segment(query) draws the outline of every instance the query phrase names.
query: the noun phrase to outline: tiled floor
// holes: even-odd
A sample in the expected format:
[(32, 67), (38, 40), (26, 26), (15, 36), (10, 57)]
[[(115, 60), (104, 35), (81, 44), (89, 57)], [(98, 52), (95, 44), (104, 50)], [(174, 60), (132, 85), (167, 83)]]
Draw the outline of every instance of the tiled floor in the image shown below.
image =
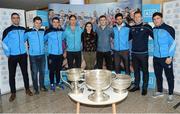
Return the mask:
[[(50, 91), (45, 93), (45, 92), (40, 93), (40, 95), (38, 95), (31, 97), (25, 95), (24, 90), (22, 90), (17, 92), (17, 97), (15, 101), (11, 103), (8, 101), (10, 94), (4, 95), (2, 97), (2, 103), (0, 109), (2, 109), (1, 112), (10, 113), (10, 112), (19, 113), (27, 113), (25, 112), (32, 113), (38, 113), (42, 112), (47, 113), (75, 113), (76, 111), (76, 105), (67, 95), (68, 91), (66, 90), (57, 90), (56, 92), (52, 92)], [(147, 96), (141, 96), (140, 92), (138, 91), (134, 93), (129, 93), (128, 98), (123, 101), (117, 104), (117, 113), (180, 113), (180, 107), (175, 110), (174, 108), (173, 110), (173, 106), (180, 101), (180, 96), (175, 96), (175, 101), (174, 99), (173, 103), (168, 104), (166, 101), (166, 95), (162, 98), (157, 99), (153, 99), (151, 96), (153, 92), (154, 91), (150, 90)], [(93, 106), (95, 107), (85, 105), (81, 105), (80, 110), (81, 113), (111, 113), (112, 111), (111, 105), (109, 106)]]

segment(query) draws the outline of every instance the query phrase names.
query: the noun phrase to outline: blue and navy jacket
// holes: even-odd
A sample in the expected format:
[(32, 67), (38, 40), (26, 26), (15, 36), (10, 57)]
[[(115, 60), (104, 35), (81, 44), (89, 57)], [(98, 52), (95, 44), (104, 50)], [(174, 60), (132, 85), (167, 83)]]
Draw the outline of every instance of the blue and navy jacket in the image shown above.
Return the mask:
[(25, 41), (24, 32), (25, 34), (25, 29), (24, 27), (11, 25), (11, 26), (7, 28), (4, 30), (2, 39), (3, 43), (3, 49), (6, 56), (15, 55), (19, 55), (27, 53), (26, 52)]
[(48, 29), (45, 31), (45, 37), (44, 35), (45, 43), (47, 40), (48, 46), (48, 53), (51, 54), (55, 55), (59, 55), (63, 54), (62, 41), (64, 40), (63, 37), (63, 29), (52, 28), (52, 27)]
[(44, 42), (45, 44), (44, 40), (45, 42), (44, 37), (44, 29), (41, 29), (37, 30), (34, 28), (26, 30), (25, 35), (25, 41), (28, 41), (29, 47), (29, 54), (32, 56), (42, 55), (45, 54), (44, 51)]
[(149, 37), (150, 35), (153, 39), (153, 30), (151, 26), (145, 23), (140, 23), (142, 24), (132, 26), (130, 30), (130, 40), (132, 40), (132, 50), (131, 48), (132, 53), (141, 54), (147, 54), (148, 52), (148, 45)]
[(154, 27), (153, 29), (154, 41), (154, 56), (160, 58), (169, 57), (173, 57), (175, 53), (176, 42), (175, 41), (175, 30), (170, 26), (164, 23), (162, 25), (158, 27)]
[(67, 26), (64, 33), (64, 37), (66, 42), (67, 47), (66, 50), (72, 52), (76, 52), (81, 51), (82, 47), (81, 42), (81, 35), (83, 31), (83, 30), (80, 26), (76, 26), (75, 29), (75, 31), (72, 31), (70, 27), (71, 26)]
[(117, 26), (116, 24), (113, 28), (114, 36), (113, 34), (114, 38), (113, 36), (114, 41), (114, 45), (113, 50), (118, 51), (122, 51), (129, 50), (129, 34), (130, 28), (124, 23), (123, 23), (121, 28), (120, 29), (119, 31)]

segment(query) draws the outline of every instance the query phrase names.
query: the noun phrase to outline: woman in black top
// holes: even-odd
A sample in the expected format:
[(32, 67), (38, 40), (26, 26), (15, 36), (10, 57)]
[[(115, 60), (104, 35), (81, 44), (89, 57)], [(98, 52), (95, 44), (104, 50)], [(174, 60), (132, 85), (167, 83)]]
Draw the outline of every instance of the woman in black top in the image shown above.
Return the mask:
[(96, 60), (96, 56), (97, 40), (97, 35), (93, 30), (93, 26), (91, 22), (87, 22), (85, 25), (84, 31), (81, 36), (82, 43), (83, 47), (83, 53), (84, 59), (86, 63), (86, 69), (90, 70), (94, 68), (95, 60)]

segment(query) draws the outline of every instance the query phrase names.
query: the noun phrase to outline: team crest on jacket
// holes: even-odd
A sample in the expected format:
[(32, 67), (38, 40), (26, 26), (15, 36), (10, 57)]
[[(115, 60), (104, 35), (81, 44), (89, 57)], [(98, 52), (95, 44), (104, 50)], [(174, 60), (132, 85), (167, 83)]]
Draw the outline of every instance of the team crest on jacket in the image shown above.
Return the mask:
[(168, 65), (169, 70), (171, 67), (171, 65)]

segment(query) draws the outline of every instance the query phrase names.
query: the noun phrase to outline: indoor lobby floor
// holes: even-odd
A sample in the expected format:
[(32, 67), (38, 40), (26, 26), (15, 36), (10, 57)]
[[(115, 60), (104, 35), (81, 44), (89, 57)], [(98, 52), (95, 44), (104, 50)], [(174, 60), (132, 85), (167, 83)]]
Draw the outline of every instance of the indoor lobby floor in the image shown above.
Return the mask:
[[(75, 113), (76, 111), (76, 103), (71, 100), (67, 95), (68, 91), (69, 90), (58, 90), (55, 92), (50, 91), (46, 92), (42, 92), (38, 95), (34, 95), (33, 97), (26, 96), (24, 90), (19, 90), (21, 91), (17, 91), (17, 96), (15, 101), (11, 103), (8, 101), (10, 94), (4, 95), (2, 97), (2, 102), (1, 106), (2, 112), (7, 113), (58, 113)], [(162, 98), (157, 98), (155, 99), (151, 97), (154, 91), (150, 90), (147, 96), (141, 96), (140, 91), (138, 91), (134, 93), (129, 93), (128, 97), (123, 101), (119, 103), (116, 105), (117, 111), (117, 113), (180, 113), (180, 105), (177, 109), (173, 109), (173, 107), (176, 103), (180, 102), (180, 96), (175, 96), (174, 100), (171, 104), (166, 102), (167, 95), (166, 95)], [(111, 105), (107, 106), (93, 106), (81, 105), (80, 109), (80, 113), (111, 113), (112, 109)]]

